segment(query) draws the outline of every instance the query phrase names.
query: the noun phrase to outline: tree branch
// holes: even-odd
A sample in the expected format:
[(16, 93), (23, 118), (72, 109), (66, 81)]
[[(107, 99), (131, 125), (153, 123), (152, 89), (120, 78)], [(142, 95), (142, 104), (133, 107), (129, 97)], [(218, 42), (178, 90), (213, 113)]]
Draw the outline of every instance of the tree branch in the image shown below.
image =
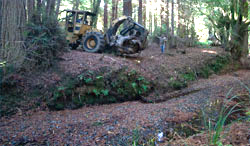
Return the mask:
[(214, 21), (212, 17), (209, 15), (205, 13), (200, 9), (202, 8), (198, 8), (199, 12), (203, 15), (204, 15), (209, 19), (212, 24), (212, 25), (216, 27), (217, 26)]
[(214, 37), (220, 42), (222, 41), (216, 36), (216, 32), (214, 32)]

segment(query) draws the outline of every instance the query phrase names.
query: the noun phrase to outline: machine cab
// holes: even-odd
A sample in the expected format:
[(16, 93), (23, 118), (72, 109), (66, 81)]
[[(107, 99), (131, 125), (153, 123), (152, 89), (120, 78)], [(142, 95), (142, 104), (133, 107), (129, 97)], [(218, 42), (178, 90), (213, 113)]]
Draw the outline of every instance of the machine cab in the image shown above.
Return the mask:
[(86, 31), (91, 29), (92, 27), (92, 21), (94, 16), (97, 16), (93, 13), (85, 11), (73, 10), (65, 10), (66, 12), (66, 21), (65, 28), (68, 34), (66, 35), (68, 36), (67, 39), (68, 40), (72, 43), (76, 41), (80, 37), (86, 33)]

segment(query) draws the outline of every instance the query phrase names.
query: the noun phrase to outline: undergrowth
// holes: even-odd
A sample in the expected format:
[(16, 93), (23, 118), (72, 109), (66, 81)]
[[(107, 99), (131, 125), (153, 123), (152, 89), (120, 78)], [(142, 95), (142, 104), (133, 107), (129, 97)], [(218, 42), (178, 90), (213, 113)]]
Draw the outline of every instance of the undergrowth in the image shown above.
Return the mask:
[[(242, 94), (238, 94), (231, 96), (233, 89), (230, 89), (228, 93), (226, 94), (225, 99), (218, 100), (208, 101), (207, 105), (200, 110), (193, 118), (183, 122), (171, 123), (166, 123), (172, 127), (164, 128), (160, 128), (163, 133), (165, 141), (164, 142), (165, 145), (179, 145), (185, 144), (186, 138), (193, 135), (198, 134), (197, 138), (201, 137), (201, 142), (204, 137), (206, 145), (221, 146), (230, 146), (235, 145), (234, 141), (228, 141), (229, 136), (233, 136), (231, 135), (235, 133), (228, 133), (232, 123), (239, 122), (249, 121), (248, 109), (250, 104), (250, 89), (246, 85), (242, 84), (248, 91), (248, 95)], [(151, 133), (141, 130), (135, 129), (130, 136), (132, 140), (128, 140), (124, 141), (127, 145), (140, 146), (144, 145), (145, 146), (155, 146), (158, 142), (155, 129)], [(164, 123), (166, 124), (164, 121), (161, 126), (163, 127)], [(146, 136), (151, 135), (150, 138)], [(190, 144), (189, 140), (186, 142)], [(237, 144), (240, 141), (236, 141)]]
[(57, 21), (55, 16), (48, 16), (44, 15), (45, 17), (39, 23), (35, 22), (29, 22), (27, 25), (27, 29), (26, 33), (27, 37), (26, 41), (27, 47), (27, 63), (28, 61), (30, 67), (48, 68), (52, 65), (54, 60), (57, 56), (59, 52), (60, 52), (66, 49), (64, 49), (67, 45), (65, 32), (61, 29), (58, 22)]
[(76, 77), (69, 77), (59, 86), (54, 90), (53, 97), (47, 100), (48, 105), (51, 109), (55, 109), (60, 110), (66, 108), (78, 108), (84, 105), (101, 104), (108, 103), (112, 103), (125, 101), (136, 100), (140, 98), (140, 96), (148, 94), (152, 90), (152, 86), (150, 82), (146, 80), (143, 76), (139, 75), (135, 70), (129, 71), (125, 68), (114, 71), (111, 71), (107, 68), (104, 68), (94, 71), (87, 70), (80, 74)]
[[(242, 109), (237, 109), (240, 103), (237, 103), (232, 106), (229, 106), (229, 103), (234, 100), (238, 98), (238, 96), (237, 95), (232, 97), (229, 99), (230, 94), (232, 90), (232, 89), (227, 93), (226, 98), (224, 101), (221, 101), (217, 104), (219, 104), (219, 109), (218, 111), (215, 111), (215, 109), (218, 109), (218, 107), (214, 109), (210, 109), (213, 113), (206, 113), (207, 111), (202, 110), (202, 115), (204, 123), (205, 130), (207, 130), (208, 134), (208, 141), (209, 145), (221, 145), (222, 143), (220, 139), (222, 138), (222, 132), (224, 129), (225, 125), (231, 123), (237, 119), (233, 119), (229, 117), (236, 112), (243, 111)], [(214, 113), (215, 112), (218, 113), (216, 116), (210, 116), (215, 114)], [(215, 107), (211, 107), (209, 108), (213, 108)]]
[(214, 73), (217, 74), (224, 69), (227, 65), (231, 63), (232, 61), (230, 57), (231, 56), (226, 55), (224, 56), (216, 56), (216, 58), (210, 61), (205, 65), (198, 71), (197, 72), (197, 76), (200, 77), (207, 78)]
[(188, 82), (196, 80), (198, 78), (207, 78), (213, 74), (217, 74), (221, 72), (224, 69), (231, 63), (232, 63), (230, 56), (226, 55), (224, 56), (217, 56), (212, 60), (208, 61), (207, 63), (200, 67), (196, 69), (191, 69), (189, 68), (184, 71), (178, 73), (177, 77), (173, 78), (175, 77), (170, 78), (169, 85), (171, 87), (176, 90), (179, 90), (183, 88), (187, 87)]
[[(0, 106), (0, 117), (4, 115), (14, 114), (21, 106), (27, 108), (33, 99), (30, 95), (34, 92), (26, 90), (28, 85), (24, 85), (24, 76), (28, 76), (32, 72), (36, 70), (46, 70), (50, 67), (55, 63), (55, 59), (58, 55), (60, 51), (61, 53), (67, 45), (64, 31), (60, 28), (55, 16), (42, 15), (42, 18), (36, 21), (29, 22), (26, 26), (24, 34), (25, 38), (25, 42), (20, 42), (20, 48), (12, 47), (12, 45), (6, 45), (5, 48), (0, 49)], [(36, 97), (40, 97), (40, 95)]]

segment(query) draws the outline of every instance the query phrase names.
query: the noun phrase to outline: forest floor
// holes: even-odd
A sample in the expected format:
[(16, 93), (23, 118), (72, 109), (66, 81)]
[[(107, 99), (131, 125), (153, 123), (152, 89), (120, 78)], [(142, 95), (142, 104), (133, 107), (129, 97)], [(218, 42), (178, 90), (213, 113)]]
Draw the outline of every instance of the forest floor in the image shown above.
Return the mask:
[(166, 84), (170, 77), (174, 76), (180, 71), (185, 70), (189, 68), (194, 68), (198, 66), (203, 64), (218, 55), (224, 53), (223, 49), (218, 47), (214, 47), (207, 49), (196, 48), (180, 49), (172, 49), (163, 54), (160, 52), (160, 48), (155, 43), (147, 49), (143, 51), (138, 55), (123, 57), (110, 54), (106, 54), (88, 53), (76, 50), (70, 51), (65, 53), (60, 56), (59, 61), (56, 68), (59, 72), (53, 68), (43, 73), (39, 72), (30, 74), (26, 79), (28, 83), (33, 85), (40, 86), (48, 86), (57, 82), (61, 80), (60, 77), (60, 73), (66, 73), (74, 75), (78, 75), (84, 70), (95, 70), (102, 67), (111, 67), (114, 69), (119, 69), (125, 67), (129, 68), (131, 70), (135, 70), (147, 78), (155, 80), (159, 83)]
[[(248, 93), (241, 83), (250, 86), (250, 70), (240, 70), (239, 71), (228, 73), (221, 75), (213, 75), (206, 79), (199, 79), (190, 83), (186, 89), (173, 92), (178, 93), (190, 89), (191, 91), (158, 103), (144, 103), (140, 101), (135, 101), (112, 104), (88, 106), (75, 110), (52, 111), (45, 109), (38, 108), (25, 112), (20, 109), (18, 113), (9, 117), (2, 117), (0, 120), (0, 145), (81, 145), (85, 146), (104, 145), (131, 145), (137, 131), (140, 135), (140, 141), (144, 142), (152, 138), (160, 131), (169, 136), (164, 137), (165, 142), (159, 145), (169, 145), (170, 137), (174, 137), (173, 145), (207, 145), (207, 136), (203, 134), (187, 137), (198, 132), (195, 130), (190, 134), (185, 136), (173, 133), (174, 127), (179, 123), (183, 123), (187, 122), (188, 127), (195, 129), (194, 126), (188, 122), (195, 117), (200, 116), (200, 110), (204, 108), (213, 101), (227, 98), (226, 95), (232, 87), (233, 89), (231, 95)], [(103, 66), (112, 66), (112, 68), (119, 68), (126, 66), (137, 71), (146, 77), (155, 80), (164, 85), (169, 79), (183, 69), (196, 67), (219, 54), (224, 53), (221, 48), (212, 48), (208, 49), (194, 48), (189, 48), (185, 50), (172, 50), (162, 55), (159, 48), (155, 45), (141, 53), (139, 57), (117, 57), (110, 54), (92, 54), (76, 51), (71, 51), (61, 56), (62, 61), (59, 61), (59, 68), (66, 73), (78, 75), (83, 69), (92, 69), (99, 68)], [(233, 125), (223, 140), (224, 144), (241, 145), (249, 145), (250, 133), (250, 124), (246, 122), (244, 123), (237, 123)], [(49, 71), (34, 78), (27, 81), (31, 84), (48, 86), (62, 80), (57, 72)], [(167, 92), (160, 97), (168, 97), (172, 92)]]

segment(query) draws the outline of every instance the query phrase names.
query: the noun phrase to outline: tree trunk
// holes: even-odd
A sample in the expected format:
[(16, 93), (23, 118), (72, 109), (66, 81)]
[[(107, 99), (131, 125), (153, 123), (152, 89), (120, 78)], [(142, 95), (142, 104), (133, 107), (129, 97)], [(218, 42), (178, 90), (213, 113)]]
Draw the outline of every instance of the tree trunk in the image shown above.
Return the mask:
[[(246, 25), (243, 21), (243, 25), (244, 25), (245, 25), (245, 29), (244, 26), (243, 26), (243, 30), (242, 34), (244, 35), (242, 35), (243, 41), (243, 46), (242, 50), (241, 57), (243, 57), (243, 58), (248, 56), (249, 52), (248, 47), (248, 26), (250, 25)], [(248, 4), (247, 0), (243, 0), (241, 1), (242, 3), (242, 13), (244, 14), (242, 14), (244, 18), (248, 19)]]
[(2, 23), (2, 12), (3, 14), (2, 9), (2, 0), (0, 0), (0, 48), (1, 46), (1, 37)]
[(149, 20), (150, 24), (149, 22), (150, 33), (152, 36), (153, 28), (153, 15), (151, 10), (149, 13), (149, 17), (150, 21)]
[(79, 8), (80, 0), (74, 0), (73, 6), (73, 10), (78, 10)]
[(115, 18), (116, 6), (116, 1), (118, 0), (112, 0), (112, 16), (111, 21), (112, 21), (117, 18)]
[(170, 32), (169, 21), (169, 0), (167, 0), (166, 13), (166, 33), (168, 37)]
[(147, 12), (146, 7), (146, 2), (147, 4), (146, 0), (144, 0), (143, 5), (143, 24), (146, 29), (146, 10)]
[[(159, 8), (155, 7), (154, 12), (154, 16), (153, 14), (154, 18), (154, 30), (152, 31), (156, 31), (156, 30), (158, 26), (158, 24), (157, 15), (158, 17), (157, 10)], [(157, 0), (156, 0), (153, 2), (157, 3)]]
[(105, 0), (104, 3), (104, 31), (108, 30), (107, 29), (108, 23), (108, 0)]
[(177, 31), (177, 35), (180, 36), (180, 27), (181, 29), (180, 23), (181, 25), (180, 19), (181, 9), (180, 0), (177, 0), (178, 10), (178, 22)]
[(57, 0), (56, 13), (56, 17), (58, 18), (60, 8), (61, 0)]
[[(24, 29), (26, 22), (26, 0), (2, 0), (2, 14), (1, 12), (2, 17), (0, 17), (2, 20), (2, 28), (4, 28), (1, 32), (1, 47), (5, 49), (10, 49), (10, 48), (14, 49), (19, 50), (23, 48), (23, 41), (25, 40), (24, 35)], [(6, 55), (10, 55), (8, 54), (3, 54)], [(8, 56), (3, 56), (6, 57)]]
[(132, 5), (131, 1), (133, 0), (123, 0), (123, 15), (128, 16), (132, 16)]
[(50, 17), (51, 16), (54, 14), (55, 10), (55, 0), (48, 0), (47, 6), (48, 8), (47, 15), (48, 13)]
[(142, 0), (139, 0), (138, 14), (138, 23), (141, 24), (142, 24), (142, 13), (143, 15), (142, 8)]
[[(50, 11), (51, 7), (50, 7), (52, 0), (47, 0), (46, 11), (47, 12), (46, 15), (49, 16), (50, 16)], [(44, 1), (45, 0), (43, 0), (43, 1)], [(44, 2), (44, 4), (45, 4), (45, 3)]]
[(28, 20), (29, 22), (33, 22), (34, 12), (35, 14), (34, 10), (35, 12), (35, 0), (28, 0), (27, 6), (28, 12)]
[(172, 9), (171, 14), (171, 35), (174, 36), (174, 0), (172, 0), (172, 7), (171, 11)]
[[(156, 31), (158, 26), (158, 24), (157, 13), (155, 13), (154, 16), (154, 31)], [(155, 12), (156, 12), (156, 11), (155, 10)]]
[(37, 0), (37, 4), (36, 8), (35, 19), (34, 23), (36, 24), (40, 24), (41, 22), (42, 9), (43, 5), (42, 4), (42, 0)]
[(245, 23), (243, 19), (245, 18), (246, 20), (248, 17), (248, 2), (245, 0), (240, 0), (239, 3), (240, 8), (239, 9), (238, 16), (236, 24), (233, 23), (233, 20), (231, 25), (232, 27), (232, 37), (230, 47), (231, 45), (231, 53), (233, 57), (235, 60), (239, 60), (242, 58), (246, 58), (249, 52), (248, 49), (248, 33), (247, 28), (248, 30), (249, 23)]
[(118, 14), (118, 9), (117, 11), (118, 5), (119, 0), (112, 0), (112, 13), (111, 17), (112, 15), (111, 22), (117, 18)]
[(170, 44), (172, 44), (169, 46), (173, 47), (174, 43), (174, 0), (172, 0), (172, 5), (171, 18), (171, 40)]
[(160, 7), (161, 5), (160, 16), (161, 24), (160, 31), (161, 35), (162, 33), (162, 29), (164, 22), (164, 18), (165, 20), (164, 15), (165, 17), (164, 12), (165, 14), (164, 9), (164, 0), (161, 0), (161, 3)]
[(98, 15), (99, 11), (99, 7), (100, 7), (101, 0), (94, 0), (93, 5), (93, 13), (97, 14), (96, 15), (93, 19), (93, 23), (92, 21), (93, 24), (92, 24), (94, 28), (96, 28)]
[(115, 14), (114, 17), (115, 15), (114, 19), (118, 18), (118, 6), (119, 0), (116, 0), (115, 9)]

